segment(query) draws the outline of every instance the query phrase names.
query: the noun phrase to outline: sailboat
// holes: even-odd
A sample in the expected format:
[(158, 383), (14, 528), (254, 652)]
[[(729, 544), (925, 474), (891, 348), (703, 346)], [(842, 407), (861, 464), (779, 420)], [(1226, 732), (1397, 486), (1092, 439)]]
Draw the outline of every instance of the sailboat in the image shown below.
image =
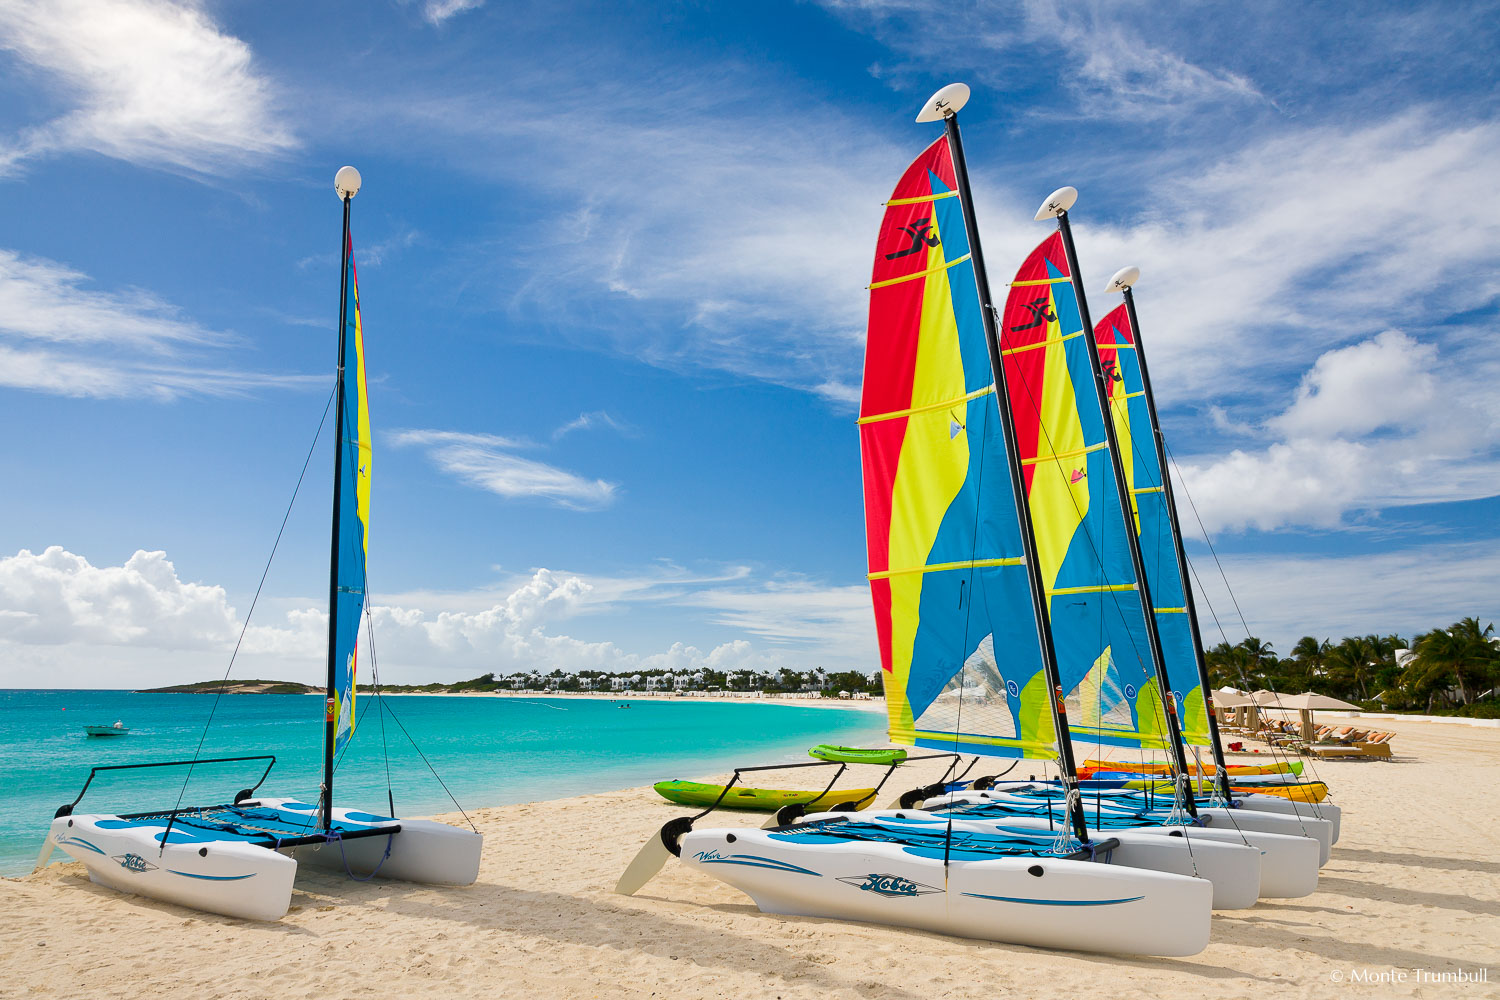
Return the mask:
[[(1055, 654), (1035, 578), (1035, 544), (1025, 510), (1004, 382), (997, 381), (999, 350), (956, 115), (970, 95), (967, 86), (954, 83), (936, 93), (916, 120), (943, 123), (946, 131), (909, 165), (888, 202), (875, 253), (860, 429), (865, 485), (869, 573), (893, 742), (996, 756), (1057, 760), (1067, 781), (1074, 772)], [(882, 814), (874, 819), (836, 812), (769, 829), (695, 829), (690, 819), (673, 820), (641, 851), (616, 888), (627, 895), (639, 889), (669, 857), (746, 892), (764, 912), (876, 922), (1027, 945), (1135, 954), (1191, 955), (1207, 945), (1213, 888), (1207, 879), (1151, 869), (1148, 862), (1168, 849), (1163, 839), (1139, 834), (1095, 839), (1083, 822), (1076, 790), (1069, 788), (1068, 820), (1059, 831), (998, 832), (963, 828), (915, 815)]]
[[(1130, 476), (1139, 538), (1158, 605), (1156, 617), (1163, 640), (1168, 671), (1177, 695), (1185, 743), (1209, 749), (1213, 761), (1206, 769), (1214, 781), (1198, 783), (1228, 800), (1236, 792), (1274, 795), (1306, 803), (1322, 802), (1328, 792), (1325, 784), (1282, 773), (1301, 770), (1301, 763), (1249, 770), (1226, 765), (1217, 720), (1208, 703), (1209, 684), (1192, 588), (1187, 585), (1187, 564), (1172, 484), (1166, 473), (1166, 454), (1143, 345), (1140, 341), (1133, 289), (1141, 274), (1137, 266), (1122, 268), (1110, 278), (1106, 292), (1123, 294), (1124, 301), (1096, 323), (1094, 334), (1103, 368), (1107, 372), (1112, 417), (1122, 440), (1135, 440)], [(1127, 773), (1152, 772), (1157, 768), (1106, 761), (1087, 762), (1092, 770), (1107, 778)]]
[[(209, 912), (248, 919), (275, 920), (286, 914), (299, 864), (428, 884), (467, 885), (476, 880), (483, 836), (451, 825), (334, 807), (335, 756), (354, 733), (358, 634), (366, 602), (365, 563), (370, 512), (371, 430), (366, 388), (364, 342), (349, 220), (351, 202), (362, 184), (358, 171), (348, 165), (337, 172), (334, 185), (343, 203), (342, 277), (336, 397), (336, 436), (331, 549), (327, 694), (324, 708), (324, 776), (319, 803), (255, 794), (275, 759), (268, 756), (94, 767), (77, 798), (57, 810), (38, 861), (39, 868), (57, 847), (86, 866), (90, 879), (99, 884)], [(257, 783), (227, 802), (119, 815), (74, 812), (98, 772), (227, 762), (269, 760)]]
[[(1071, 739), (1103, 746), (1166, 750), (1176, 775), (1189, 776), (1185, 745), (1217, 746), (1191, 607), (1168, 517), (1170, 493), (1163, 491), (1156, 440), (1144, 448), (1129, 429), (1149, 427), (1134, 341), (1111, 337), (1102, 343), (1090, 337), (1086, 300), (1077, 285), (1077, 263), (1066, 218), (1077, 192), (1067, 187), (1051, 194), (1036, 217), (1057, 216), (1060, 227), (1030, 254), (1013, 280), (1002, 322), (1002, 348), (1027, 476), (1028, 496), (1040, 543), (1039, 553), (1068, 698), (1074, 705)], [(1112, 833), (1119, 827), (1146, 826), (1175, 833), (1195, 826), (1201, 838), (1249, 843), (1263, 851), (1262, 896), (1301, 896), (1315, 889), (1317, 865), (1326, 860), (1332, 832), (1320, 821), (1260, 813), (1234, 813), (1232, 801), (1199, 810), (1193, 783), (1147, 776), (1143, 795), (1129, 788), (1138, 775), (1113, 780), (1091, 772), (1084, 784), (1093, 822)], [(937, 804), (964, 818), (1053, 823), (1052, 808), (1065, 794), (1061, 789), (1001, 783), (998, 787), (950, 796)]]
[[(1124, 509), (1110, 465), (1118, 448), (1095, 400), (1092, 356), (1081, 336), (1082, 318), (1058, 237), (1052, 237), (1029, 256), (1015, 277), (1000, 325), (999, 348), (1019, 457), (1026, 516), (1035, 527), (1037, 592), (1043, 594), (1068, 725), (1058, 738), (1070, 743), (1083, 740), (1123, 747), (1166, 746), (1171, 734), (1157, 695), (1160, 685), (1148, 667), (1150, 638), (1141, 604), (1144, 597), (1124, 534)], [(1093, 837), (1178, 835), (1158, 845), (1149, 867), (1204, 876), (1213, 883), (1215, 908), (1248, 908), (1262, 895), (1262, 851), (1229, 830), (1222, 833), (1184, 826), (1190, 812), (1172, 822), (1099, 815), (1092, 815)], [(984, 797), (984, 809), (958, 799), (942, 821), (996, 833), (1055, 828), (1069, 821), (1052, 815), (1049, 803), (1014, 803)], [(921, 697), (920, 685), (909, 679), (904, 697), (890, 694), (892, 740), (972, 750), (919, 725), (909, 737), (901, 731), (900, 707)], [(1303, 850), (1301, 890), (1316, 872), (1316, 855)], [(1015, 641), (1005, 643), (1005, 672), (1014, 671)], [(990, 650), (983, 666), (993, 676), (1002, 670)], [(923, 718), (944, 705), (942, 694), (925, 707)], [(1275, 844), (1294, 853), (1311, 845)]]

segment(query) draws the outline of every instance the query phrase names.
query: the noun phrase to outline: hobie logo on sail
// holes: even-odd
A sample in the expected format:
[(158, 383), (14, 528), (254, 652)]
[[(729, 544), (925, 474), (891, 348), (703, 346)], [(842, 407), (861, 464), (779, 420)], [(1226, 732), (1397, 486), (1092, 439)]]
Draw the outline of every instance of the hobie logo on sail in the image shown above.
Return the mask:
[(1049, 296), (1044, 295), (1029, 302), (1018, 303), (1032, 314), (1032, 322), (1010, 326), (1010, 331), (1020, 331), (1033, 328), (1051, 322), (1055, 322), (1057, 318), (1052, 309)]
[(901, 231), (907, 234), (911, 240), (911, 245), (904, 249), (886, 254), (884, 259), (892, 260), (917, 253), (925, 248), (937, 247), (940, 243), (939, 237), (934, 233), (930, 233), (930, 218), (922, 218), (909, 225), (901, 227)]
[(1077, 484), (1086, 478), (1086, 471), (1081, 468), (1073, 470), (1071, 474), (1070, 480), (1072, 484)]
[(907, 897), (942, 891), (943, 890), (891, 874), (870, 873), (865, 875), (842, 877), (838, 880), (862, 890), (889, 897)]

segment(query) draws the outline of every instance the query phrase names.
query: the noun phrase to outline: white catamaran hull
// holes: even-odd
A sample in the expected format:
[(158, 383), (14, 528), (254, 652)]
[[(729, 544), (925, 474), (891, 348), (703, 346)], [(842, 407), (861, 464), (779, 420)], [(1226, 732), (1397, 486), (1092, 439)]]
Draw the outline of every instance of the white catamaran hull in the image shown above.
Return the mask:
[[(338, 871), (347, 871), (362, 878), (375, 871), (379, 877), (424, 884), (463, 886), (471, 884), (477, 880), (483, 836), (471, 831), (428, 820), (401, 819), (400, 832), (393, 837), (375, 837), (290, 848), (285, 851), (301, 863)], [(300, 812), (285, 801), (261, 799), (242, 803), (248, 805), (259, 804), (289, 812)], [(334, 816), (361, 816), (366, 814), (335, 809)], [(390, 847), (390, 857), (384, 857), (388, 840)]]
[(287, 912), (298, 862), (273, 850), (240, 841), (204, 843), (172, 835), (172, 841), (163, 848), (158, 838), (162, 829), (133, 826), (116, 827), (120, 817), (103, 814), (85, 814), (55, 818), (49, 830), (49, 840), (75, 860), (85, 864), (91, 881), (127, 893), (132, 893), (212, 913), (252, 920), (278, 920)]
[(1253, 793), (1235, 794), (1234, 799), (1237, 808), (1268, 812), (1294, 816), (1306, 816), (1326, 820), (1331, 823), (1330, 844), (1337, 844), (1341, 828), (1341, 808), (1336, 804), (1327, 800), (1314, 804), (1293, 801), (1284, 797)]
[(897, 844), (864, 841), (792, 842), (777, 839), (772, 831), (741, 829), (694, 830), (680, 837), (682, 862), (746, 892), (763, 912), (861, 921), (918, 928), (952, 935), (1057, 949), (1169, 956), (1197, 955), (1208, 943), (1213, 886), (1206, 880), (1094, 862), (1028, 857), (951, 861), (915, 856)]
[[(86, 866), (91, 881), (120, 890), (226, 916), (257, 920), (277, 920), (287, 912), (299, 861), (364, 877), (377, 870), (380, 877), (430, 884), (467, 885), (476, 880), (483, 837), (472, 832), (426, 820), (401, 820), (398, 833), (275, 850), (238, 839), (214, 839), (210, 832), (173, 830), (163, 850), (161, 825), (142, 825), (108, 814), (81, 814), (55, 818), (48, 832), (49, 842)], [(301, 802), (263, 798), (239, 803), (244, 807), (266, 807), (310, 816), (309, 828), (316, 828), (315, 813)], [(353, 810), (334, 808), (334, 821), (359, 824), (383, 818)]]
[[(1207, 879), (1213, 886), (1212, 909), (1239, 909), (1253, 906), (1262, 894), (1262, 852), (1239, 841), (1199, 839), (1194, 831), (1191, 846), (1179, 838), (1162, 838), (1149, 831), (1132, 829), (1104, 831), (1089, 829), (1089, 836), (1092, 841), (1118, 840), (1120, 845), (1111, 851), (1109, 861), (1112, 865)], [(1054, 828), (1044, 819), (1017, 817), (1000, 820), (955, 819), (952, 825), (957, 830), (1005, 834), (1015, 832), (1031, 835), (1053, 833)], [(861, 818), (871, 820), (892, 819), (918, 822), (930, 828), (945, 829), (948, 820), (939, 814), (881, 810), (861, 814)], [(806, 817), (810, 821), (841, 815), (822, 814)]]
[[(1112, 837), (1122, 840), (1122, 847), (1141, 836), (1170, 839), (1176, 846), (1173, 856), (1153, 860), (1116, 852), (1115, 861), (1130, 866), (1198, 875), (1211, 879), (1215, 884), (1214, 909), (1225, 909), (1254, 905), (1255, 896), (1244, 902), (1245, 879), (1242, 870), (1243, 863), (1223, 854), (1223, 848), (1234, 846), (1259, 856), (1259, 882), (1257, 892), (1259, 898), (1299, 898), (1316, 892), (1321, 845), (1312, 837), (1221, 826), (1185, 826), (1181, 824), (1155, 824), (1122, 829), (1114, 827), (1089, 832), (1092, 839)], [(1019, 815), (981, 820), (971, 817), (962, 821), (968, 829), (976, 823), (987, 823), (989, 829), (1055, 830), (1056, 821), (1045, 816)], [(943, 813), (933, 813), (935, 821), (942, 822)]]

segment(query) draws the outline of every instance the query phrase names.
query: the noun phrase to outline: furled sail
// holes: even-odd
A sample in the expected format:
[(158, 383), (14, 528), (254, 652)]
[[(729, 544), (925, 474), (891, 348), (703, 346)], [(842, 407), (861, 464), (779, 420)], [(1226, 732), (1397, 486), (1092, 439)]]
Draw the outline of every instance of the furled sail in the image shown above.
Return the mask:
[(340, 467), (339, 503), (335, 511), (338, 557), (335, 583), (333, 652), (335, 684), (329, 694), (336, 724), (336, 749), (341, 749), (356, 728), (355, 697), (358, 637), (365, 603), (370, 502), (371, 436), (360, 310), (352, 238), (347, 253), (345, 320), (341, 353), (344, 383)]
[(1212, 746), (1207, 717), (1208, 706), (1198, 667), (1198, 655), (1185, 598), (1185, 583), (1180, 570), (1163, 486), (1165, 471), (1161, 468), (1155, 443), (1128, 308), (1122, 304), (1096, 324), (1095, 335), (1110, 401), (1112, 416), (1129, 484), (1139, 541), (1165, 660), (1185, 743)]
[(1088, 348), (1060, 234), (1052, 234), (1027, 257), (1012, 284), (1000, 325), (1002, 356), (1035, 535), (1071, 732), (1076, 739), (1119, 746), (1166, 747), (1166, 721), (1152, 667), (1145, 621), (1112, 471), (1102, 414), (1097, 402)]
[(860, 425), (870, 582), (893, 742), (1001, 756), (1054, 758), (1056, 734), (1039, 646), (973, 269), (948, 141), (940, 137), (907, 168), (887, 205), (875, 252)]

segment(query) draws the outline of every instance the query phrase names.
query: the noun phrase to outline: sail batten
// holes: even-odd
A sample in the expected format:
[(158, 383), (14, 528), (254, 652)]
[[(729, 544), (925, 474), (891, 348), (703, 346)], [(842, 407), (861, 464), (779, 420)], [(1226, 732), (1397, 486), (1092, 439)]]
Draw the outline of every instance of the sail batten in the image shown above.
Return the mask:
[(1051, 701), (1035, 630), (1028, 578), (972, 261), (949, 143), (944, 137), (931, 144), (907, 169), (886, 204), (870, 282), (870, 321), (859, 422), (865, 498), (868, 572), (893, 742), (1000, 756), (1050, 758), (1057, 756)]

